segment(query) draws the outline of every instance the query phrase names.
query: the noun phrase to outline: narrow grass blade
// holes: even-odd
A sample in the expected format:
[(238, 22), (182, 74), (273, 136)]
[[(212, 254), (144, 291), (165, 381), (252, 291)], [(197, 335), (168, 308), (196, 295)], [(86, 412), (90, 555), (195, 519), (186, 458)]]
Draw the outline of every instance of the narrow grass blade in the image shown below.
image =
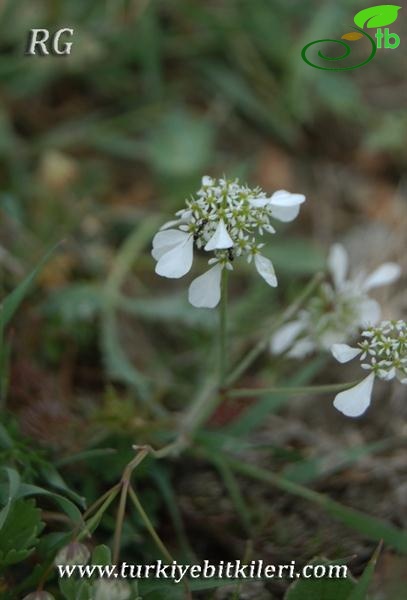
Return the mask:
[(232, 469), (247, 476), (274, 486), (286, 492), (302, 498), (313, 503), (336, 519), (372, 540), (381, 541), (403, 554), (407, 554), (407, 532), (392, 525), (381, 519), (370, 516), (359, 511), (345, 506), (319, 493), (258, 467), (233, 458), (228, 458), (228, 463)]

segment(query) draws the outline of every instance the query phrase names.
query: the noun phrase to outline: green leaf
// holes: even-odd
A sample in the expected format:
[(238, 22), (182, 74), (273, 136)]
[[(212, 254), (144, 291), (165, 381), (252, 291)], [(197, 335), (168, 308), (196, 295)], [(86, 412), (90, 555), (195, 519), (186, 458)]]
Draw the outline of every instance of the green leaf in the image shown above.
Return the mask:
[(82, 524), (82, 515), (80, 511), (72, 501), (59, 494), (51, 492), (41, 487), (30, 484), (22, 483), (19, 490), (17, 497), (20, 498), (33, 495), (38, 495), (47, 496), (53, 499), (59, 506), (64, 513), (69, 517), (73, 524)]
[(92, 553), (92, 557), (91, 562), (95, 565), (99, 564), (100, 565), (108, 565), (112, 564), (111, 550), (108, 546), (104, 545), (100, 545), (95, 547)]
[(2, 324), (2, 327), (5, 327), (14, 315), (19, 306), (29, 291), (35, 279), (45, 264), (47, 262), (57, 246), (55, 246), (50, 250), (48, 251), (33, 271), (18, 285), (16, 289), (7, 296), (2, 305), (0, 315), (0, 320)]
[(322, 494), (290, 481), (285, 478), (266, 470), (244, 462), (245, 461), (224, 457), (233, 469), (245, 475), (272, 485), (279, 489), (314, 503), (331, 516), (351, 528), (372, 540), (382, 541), (403, 554), (407, 554), (407, 531), (396, 527), (382, 519), (373, 517), (355, 509), (350, 508), (339, 503)]
[(9, 483), (9, 499), (12, 500), (17, 494), (20, 487), (20, 485), (21, 481), (18, 472), (13, 469), (7, 467), (3, 469), (6, 471), (8, 477)]
[(16, 500), (11, 506), (6, 519), (0, 531), (0, 565), (5, 566), (18, 563), (25, 559), (33, 550), (39, 534), (43, 527), (40, 516), (41, 512), (35, 505), (34, 500)]
[(370, 585), (374, 572), (375, 567), (380, 553), (382, 544), (380, 543), (369, 562), (362, 575), (359, 581), (350, 595), (346, 600), (366, 600), (367, 596), (368, 589)]
[(0, 448), (4, 450), (8, 450), (12, 448), (13, 446), (13, 441), (6, 429), (1, 423), (0, 426)]
[[(349, 596), (355, 588), (355, 582), (351, 577), (347, 576), (346, 578), (337, 579), (325, 577), (318, 579), (314, 578), (304, 579), (299, 579), (291, 585), (284, 596), (284, 600), (348, 600)], [(323, 565), (327, 567), (336, 566), (340, 568), (342, 564), (341, 561), (329, 561), (325, 558), (317, 557), (306, 564), (313, 565)]]
[(146, 243), (150, 241), (157, 226), (157, 220), (154, 216), (143, 222), (125, 241), (119, 251), (103, 290), (101, 348), (107, 371), (109, 376), (136, 389), (140, 400), (158, 415), (162, 416), (165, 412), (159, 404), (155, 403), (150, 393), (150, 383), (146, 376), (133, 365), (122, 346), (119, 332), (116, 312), (121, 288), (125, 281), (131, 268), (144, 249)]
[(90, 593), (91, 587), (89, 582), (72, 578), (67, 578), (59, 580), (59, 587), (61, 592), (66, 600), (88, 600), (90, 597)]
[(380, 5), (361, 10), (355, 15), (354, 20), (355, 24), (362, 29), (365, 25), (369, 28), (377, 28), (389, 25), (396, 21), (400, 7), (395, 5)]
[(74, 490), (71, 490), (67, 483), (63, 479), (59, 473), (54, 466), (48, 463), (48, 464), (42, 466), (41, 471), (43, 476), (48, 484), (72, 499), (75, 502), (83, 509), (87, 508), (85, 498), (76, 493)]
[(11, 505), (19, 490), (21, 481), (18, 473), (14, 469), (8, 468), (2, 469), (6, 472), (8, 479), (9, 484), (8, 487), (6, 504), (0, 512), (0, 529), (4, 523), (7, 518)]

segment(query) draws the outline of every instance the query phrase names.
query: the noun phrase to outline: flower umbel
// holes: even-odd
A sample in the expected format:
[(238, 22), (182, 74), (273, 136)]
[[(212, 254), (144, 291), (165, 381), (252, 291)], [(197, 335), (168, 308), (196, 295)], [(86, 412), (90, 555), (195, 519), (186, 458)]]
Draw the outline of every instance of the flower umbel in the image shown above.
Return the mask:
[(395, 263), (384, 263), (371, 273), (367, 275), (363, 272), (355, 273), (350, 277), (346, 277), (349, 270), (349, 259), (345, 249), (341, 244), (336, 244), (331, 247), (328, 258), (328, 268), (331, 280), (322, 283), (317, 293), (299, 313), (297, 319), (282, 326), (274, 335), (271, 342), (271, 350), (275, 355), (289, 350), (288, 356), (295, 358), (300, 358), (318, 349), (327, 350), (335, 343), (342, 343), (353, 339), (358, 332), (360, 328), (377, 324), (381, 317), (381, 308), (377, 301), (368, 296), (371, 289), (393, 283), (400, 275), (402, 269)]
[(361, 362), (361, 367), (365, 370), (370, 371), (369, 375), (355, 386), (338, 394), (335, 398), (334, 405), (338, 410), (347, 416), (354, 417), (360, 416), (369, 407), (375, 377), (388, 381), (396, 378), (403, 384), (407, 384), (407, 324), (402, 320), (396, 321), (382, 321), (379, 326), (366, 329), (361, 335), (362, 339), (355, 348), (344, 344), (334, 344), (332, 348), (332, 354), (340, 363), (346, 363), (359, 355)]
[(190, 270), (193, 262), (193, 247), (214, 253), (208, 262), (211, 267), (208, 271), (193, 281), (189, 289), (189, 300), (194, 306), (213, 308), (219, 303), (221, 274), (223, 269), (233, 270), (233, 262), (244, 255), (249, 263), (253, 261), (257, 271), (268, 284), (273, 287), (277, 286), (277, 280), (272, 262), (260, 253), (264, 245), (260, 240), (264, 233), (276, 233), (271, 223), (272, 218), (286, 222), (292, 221), (298, 215), (300, 206), (305, 200), (305, 196), (301, 194), (294, 194), (281, 190), (268, 197), (259, 187), (252, 189), (236, 180), (214, 179), (206, 175), (202, 180), (202, 185), (196, 195), (186, 201), (186, 207), (176, 213), (177, 219), (166, 223), (154, 237), (152, 254), (157, 262), (156, 269), (157, 274), (170, 278), (180, 278)]

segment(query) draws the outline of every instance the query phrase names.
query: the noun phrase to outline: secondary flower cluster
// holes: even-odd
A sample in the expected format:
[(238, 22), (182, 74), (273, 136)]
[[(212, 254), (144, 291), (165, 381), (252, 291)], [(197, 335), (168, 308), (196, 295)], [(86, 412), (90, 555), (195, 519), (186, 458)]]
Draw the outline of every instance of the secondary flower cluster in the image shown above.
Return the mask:
[(407, 384), (407, 324), (402, 320), (396, 321), (382, 321), (378, 327), (371, 327), (362, 332), (362, 341), (358, 343), (356, 347), (351, 347), (345, 344), (334, 344), (332, 348), (332, 354), (340, 363), (346, 363), (359, 355), (361, 362), (361, 368), (370, 371), (369, 375), (355, 386), (338, 394), (335, 399), (334, 406), (346, 416), (356, 417), (364, 413), (370, 404), (374, 381), (376, 377), (387, 381), (396, 378), (403, 384)]
[(194, 306), (214, 308), (220, 300), (221, 275), (223, 269), (233, 270), (233, 261), (244, 255), (249, 263), (253, 261), (257, 271), (270, 286), (277, 287), (277, 280), (272, 262), (260, 253), (265, 244), (258, 240), (265, 233), (276, 233), (271, 223), (272, 218), (286, 222), (292, 221), (298, 215), (300, 205), (306, 200), (303, 194), (291, 194), (283, 190), (277, 191), (269, 198), (259, 187), (252, 189), (236, 180), (231, 181), (223, 178), (217, 180), (205, 175), (202, 180), (202, 185), (196, 195), (186, 201), (186, 207), (176, 213), (177, 219), (166, 223), (154, 237), (152, 254), (156, 261), (156, 273), (167, 278), (179, 278), (188, 273), (192, 266), (194, 246), (207, 252), (214, 252), (208, 262), (211, 269), (193, 281), (189, 289), (189, 300)]
[(348, 277), (349, 261), (345, 248), (340, 244), (336, 244), (331, 247), (328, 258), (328, 269), (332, 282), (323, 282), (318, 291), (303, 310), (299, 312), (297, 319), (282, 326), (274, 335), (271, 341), (271, 351), (275, 354), (279, 354), (288, 350), (288, 356), (295, 358), (301, 358), (317, 349), (328, 350), (335, 343), (345, 342), (354, 338), (362, 327), (378, 324), (381, 317), (381, 308), (377, 301), (369, 297), (370, 290), (377, 287), (391, 284), (399, 278), (401, 271), (400, 267), (395, 263), (384, 263), (371, 273), (367, 274), (360, 272)]

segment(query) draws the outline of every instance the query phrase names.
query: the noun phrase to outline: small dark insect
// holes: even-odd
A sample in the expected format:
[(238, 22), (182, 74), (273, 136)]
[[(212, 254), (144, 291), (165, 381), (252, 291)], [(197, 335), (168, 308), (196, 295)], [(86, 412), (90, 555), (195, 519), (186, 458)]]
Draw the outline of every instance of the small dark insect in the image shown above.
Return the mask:
[(233, 251), (230, 247), (228, 250), (228, 260), (232, 262), (234, 260), (234, 256)]
[(205, 219), (197, 226), (197, 228), (194, 233), (193, 236), (195, 242), (198, 240), (201, 233), (204, 227), (207, 225), (208, 221), (209, 220)]

